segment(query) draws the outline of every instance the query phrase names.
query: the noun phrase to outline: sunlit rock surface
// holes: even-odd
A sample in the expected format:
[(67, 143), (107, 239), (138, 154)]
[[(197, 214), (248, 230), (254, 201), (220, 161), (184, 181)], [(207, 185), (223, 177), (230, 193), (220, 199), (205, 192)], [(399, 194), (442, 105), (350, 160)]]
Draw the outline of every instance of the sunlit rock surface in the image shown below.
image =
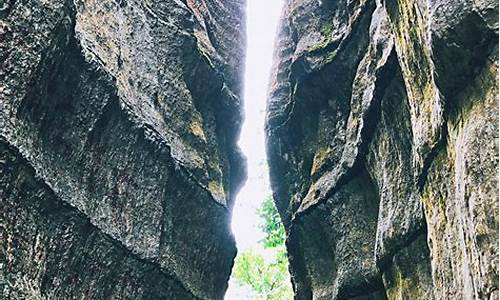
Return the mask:
[(266, 129), (269, 161), (274, 198), (286, 227), (292, 279), (297, 299), (498, 299), (498, 32), (498, 3), (494, 1), (416, 1), (407, 0), (374, 1), (291, 0), (287, 2), (281, 19), (269, 97)]
[(236, 143), (240, 127), (244, 38), (244, 0), (215, 0), (193, 1), (162, 0), (154, 1), (124, 0), (108, 1), (86, 0), (0, 1), (0, 299), (7, 299), (152, 299), (223, 299), (236, 250), (229, 226), (230, 210), (235, 194), (244, 177), (243, 161)]

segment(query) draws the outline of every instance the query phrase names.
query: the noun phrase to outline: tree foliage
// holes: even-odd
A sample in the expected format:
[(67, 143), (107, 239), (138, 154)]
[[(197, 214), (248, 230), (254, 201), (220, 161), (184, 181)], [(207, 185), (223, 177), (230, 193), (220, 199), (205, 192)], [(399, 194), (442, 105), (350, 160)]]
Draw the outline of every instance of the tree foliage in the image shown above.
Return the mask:
[(270, 263), (266, 261), (262, 255), (256, 253), (252, 250), (246, 250), (237, 257), (233, 271), (238, 283), (249, 285), (256, 293), (260, 298), (268, 300), (283, 300), (292, 299), (293, 295), (290, 287), (287, 267), (287, 263), (277, 260)]
[(250, 249), (240, 253), (236, 259), (233, 271), (233, 276), (239, 284), (250, 286), (261, 299), (272, 300), (287, 300), (293, 298), (293, 293), (291, 287), (288, 271), (288, 264), (285, 245), (285, 231), (280, 218), (271, 197), (267, 197), (263, 202), (261, 206), (258, 210), (258, 214), (263, 220), (260, 226), (266, 236), (260, 242), (264, 248), (274, 253), (274, 257), (270, 262), (261, 255)]
[(285, 230), (280, 218), (279, 214), (271, 197), (267, 197), (263, 202), (261, 206), (258, 210), (258, 214), (264, 222), (260, 224), (260, 227), (266, 235), (264, 239), (261, 242), (265, 248), (270, 248), (282, 246), (285, 244)]

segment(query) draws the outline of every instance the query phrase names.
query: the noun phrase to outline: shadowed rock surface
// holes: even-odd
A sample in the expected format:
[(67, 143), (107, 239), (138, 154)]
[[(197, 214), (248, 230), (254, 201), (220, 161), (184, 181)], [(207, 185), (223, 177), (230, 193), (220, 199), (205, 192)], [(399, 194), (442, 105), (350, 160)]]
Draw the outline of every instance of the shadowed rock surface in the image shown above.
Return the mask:
[(269, 161), (274, 198), (286, 228), (291, 274), (297, 299), (498, 299), (498, 32), (498, 3), (494, 1), (441, 1), (379, 0), (345, 1), (289, 0), (285, 5), (279, 30), (269, 96), (266, 128)]
[(0, 299), (223, 299), (236, 250), (230, 230), (230, 212), (236, 192), (245, 176), (243, 159), (236, 144), (240, 128), (244, 37), (244, 0), (179, 1), (175, 0), (142, 1), (134, 0), (99, 1), (89, 0), (7, 1), (0, 2)]

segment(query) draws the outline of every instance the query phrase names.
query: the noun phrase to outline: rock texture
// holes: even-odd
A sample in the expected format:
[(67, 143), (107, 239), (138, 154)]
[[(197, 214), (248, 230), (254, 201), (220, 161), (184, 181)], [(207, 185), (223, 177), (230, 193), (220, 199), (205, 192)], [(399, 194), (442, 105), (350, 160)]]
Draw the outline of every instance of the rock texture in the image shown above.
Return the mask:
[(230, 211), (235, 194), (245, 175), (242, 157), (236, 144), (240, 127), (244, 38), (243, 0), (159, 0), (155, 1), (123, 0), (7, 0), (0, 3), (0, 299), (223, 299), (236, 250), (229, 226)]
[(489, 0), (471, 1), (363, 0), (359, 1), (291, 0), (285, 4), (278, 36), (268, 105), (267, 130), (268, 155), (274, 198), (286, 228), (292, 280), (297, 299), (498, 299), (498, 2)]

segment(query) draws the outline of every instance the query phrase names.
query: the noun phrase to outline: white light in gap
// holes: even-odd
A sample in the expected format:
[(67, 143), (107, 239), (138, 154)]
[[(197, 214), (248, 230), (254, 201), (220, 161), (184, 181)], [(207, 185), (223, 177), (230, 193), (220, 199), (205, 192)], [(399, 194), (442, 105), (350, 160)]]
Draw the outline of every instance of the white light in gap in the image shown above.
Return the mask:
[[(266, 254), (259, 242), (265, 234), (258, 228), (260, 220), (256, 213), (256, 209), (260, 206), (263, 199), (271, 194), (265, 152), (265, 138), (264, 127), (266, 100), (273, 55), (275, 36), (283, 2), (282, 0), (247, 0), (247, 41), (244, 102), (245, 117), (239, 142), (241, 148), (247, 158), (248, 168), (248, 180), (239, 193), (234, 207), (232, 219), (232, 229), (234, 233), (239, 253), (251, 247), (256, 253)], [(252, 299), (246, 293), (230, 282), (230, 285), (225, 300), (239, 300)]]

